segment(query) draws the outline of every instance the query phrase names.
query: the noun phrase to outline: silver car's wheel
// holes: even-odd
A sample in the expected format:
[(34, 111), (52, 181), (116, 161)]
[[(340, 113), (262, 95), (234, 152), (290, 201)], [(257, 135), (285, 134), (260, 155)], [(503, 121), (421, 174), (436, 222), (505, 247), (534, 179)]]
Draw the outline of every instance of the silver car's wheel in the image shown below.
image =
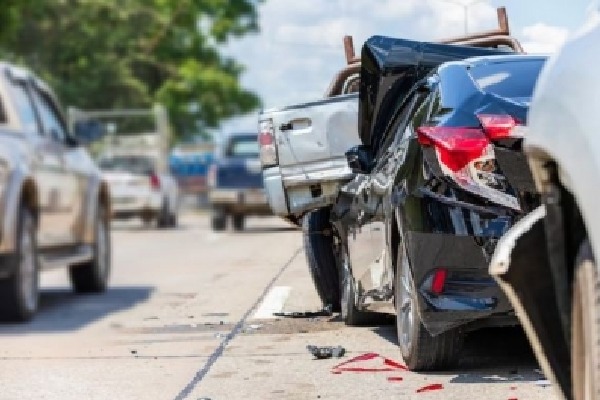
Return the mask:
[(37, 250), (35, 236), (35, 222), (29, 213), (26, 213), (23, 223), (23, 231), (20, 238), (20, 263), (19, 267), (21, 296), (23, 301), (23, 306), (26, 312), (33, 314), (37, 310), (39, 297), (39, 289), (38, 291), (39, 279), (37, 257)]
[(107, 217), (105, 209), (100, 209), (97, 214), (97, 218), (95, 222), (95, 242), (93, 246), (93, 257), (90, 261), (80, 264), (72, 265), (69, 270), (72, 286), (76, 292), (102, 292), (107, 288), (111, 267), (111, 247), (109, 221)]
[(37, 311), (39, 299), (38, 258), (36, 235), (36, 224), (32, 213), (24, 206), (19, 213), (16, 242), (16, 250), (14, 254), (5, 258), (3, 262), (10, 263), (9, 268), (12, 272), (11, 276), (0, 281), (0, 318), (4, 320), (19, 321), (29, 320)]

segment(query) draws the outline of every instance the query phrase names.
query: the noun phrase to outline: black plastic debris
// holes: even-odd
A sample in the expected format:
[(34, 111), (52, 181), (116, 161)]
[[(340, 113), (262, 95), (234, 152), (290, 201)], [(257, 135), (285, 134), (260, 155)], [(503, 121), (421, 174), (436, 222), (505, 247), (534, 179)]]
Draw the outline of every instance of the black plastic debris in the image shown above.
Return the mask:
[(332, 309), (332, 305), (327, 305), (322, 309), (318, 311), (314, 311), (292, 312), (277, 312), (272, 314), (277, 317), (296, 318), (307, 318), (324, 317), (328, 317), (333, 315)]
[(339, 358), (344, 357), (346, 349), (340, 346), (335, 347), (327, 346), (321, 346), (307, 345), (308, 351), (317, 359), (326, 359), (334, 357)]

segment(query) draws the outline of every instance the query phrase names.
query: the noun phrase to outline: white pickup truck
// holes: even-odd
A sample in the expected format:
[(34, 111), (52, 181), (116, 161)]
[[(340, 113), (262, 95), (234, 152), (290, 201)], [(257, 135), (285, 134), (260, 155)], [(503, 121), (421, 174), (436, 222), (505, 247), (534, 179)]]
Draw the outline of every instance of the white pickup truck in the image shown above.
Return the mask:
[[(354, 177), (347, 163), (345, 153), (351, 146), (359, 144), (357, 121), (358, 113), (358, 79), (360, 71), (360, 64), (353, 54), (347, 55), (348, 65), (337, 74), (327, 91), (324, 99), (317, 101), (280, 108), (269, 109), (262, 112), (259, 117), (259, 131), (260, 155), (265, 186), (269, 202), (274, 214), (291, 219), (301, 218), (307, 211), (332, 205), (336, 198), (341, 185)], [(346, 43), (352, 39), (345, 37)]]

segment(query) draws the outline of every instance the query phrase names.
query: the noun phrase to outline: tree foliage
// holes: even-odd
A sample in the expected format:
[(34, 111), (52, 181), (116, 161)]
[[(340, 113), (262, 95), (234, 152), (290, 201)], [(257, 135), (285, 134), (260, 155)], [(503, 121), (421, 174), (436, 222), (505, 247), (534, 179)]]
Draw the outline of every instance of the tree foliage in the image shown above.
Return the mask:
[(234, 60), (223, 56), (218, 47), (231, 38), (258, 31), (257, 0), (0, 0), (6, 4), (0, 20), (6, 28), (0, 35), (0, 55), (29, 67), (52, 85), (64, 103), (85, 109), (147, 107), (158, 100), (166, 105), (177, 135), (181, 136), (217, 126), (221, 120), (256, 108), (261, 103), (255, 94), (241, 87), (239, 80), (243, 67)]

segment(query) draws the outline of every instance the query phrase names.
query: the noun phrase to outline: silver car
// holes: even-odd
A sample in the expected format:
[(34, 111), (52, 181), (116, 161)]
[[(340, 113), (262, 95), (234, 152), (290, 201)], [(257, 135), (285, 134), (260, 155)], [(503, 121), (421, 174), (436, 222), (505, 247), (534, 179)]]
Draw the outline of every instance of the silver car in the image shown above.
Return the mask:
[(29, 71), (6, 63), (0, 63), (0, 319), (21, 321), (31, 319), (39, 306), (38, 274), (40, 270), (60, 266), (67, 266), (73, 287), (76, 292), (100, 292), (106, 289), (111, 263), (111, 252), (109, 226), (110, 197), (107, 185), (102, 180), (100, 172), (83, 145), (103, 134), (102, 125), (91, 121), (81, 121), (73, 133), (68, 127), (58, 102), (49, 88)]

